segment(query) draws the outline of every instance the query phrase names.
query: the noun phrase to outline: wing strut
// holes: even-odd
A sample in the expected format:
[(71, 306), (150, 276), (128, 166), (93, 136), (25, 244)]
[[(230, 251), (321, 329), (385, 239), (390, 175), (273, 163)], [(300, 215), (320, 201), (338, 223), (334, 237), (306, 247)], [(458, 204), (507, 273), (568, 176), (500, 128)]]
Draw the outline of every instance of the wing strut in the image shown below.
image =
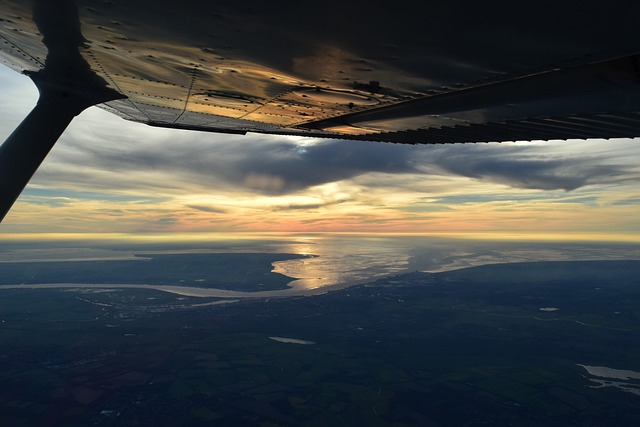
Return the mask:
[(43, 68), (36, 72), (27, 73), (37, 86), (40, 96), (37, 104), (31, 112), (0, 147), (0, 222), (1, 222), (32, 176), (73, 118), (89, 106), (127, 97), (108, 87), (103, 79), (96, 75), (84, 58), (81, 53), (85, 40), (81, 33), (77, 8), (73, 0), (32, 0), (33, 19), (43, 37), (43, 42), (48, 50)]
[(94, 93), (89, 91), (75, 90), (44, 79), (36, 73), (30, 76), (38, 88), (40, 95), (38, 102), (30, 113), (0, 147), (0, 222), (4, 218), (11, 207), (44, 159), (73, 118), (89, 106), (123, 97), (115, 91), (102, 91)]

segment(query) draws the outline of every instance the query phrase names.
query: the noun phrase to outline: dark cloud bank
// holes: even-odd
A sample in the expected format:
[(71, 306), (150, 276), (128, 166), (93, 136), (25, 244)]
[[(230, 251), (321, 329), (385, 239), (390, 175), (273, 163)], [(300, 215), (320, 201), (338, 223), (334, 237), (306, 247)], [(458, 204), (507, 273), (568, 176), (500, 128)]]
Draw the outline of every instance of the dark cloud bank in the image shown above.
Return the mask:
[[(247, 190), (269, 195), (292, 193), (316, 185), (348, 179), (367, 173), (442, 175), (458, 175), (486, 182), (504, 184), (515, 188), (571, 191), (590, 184), (621, 182), (630, 178), (630, 172), (624, 167), (605, 163), (602, 159), (579, 153), (569, 157), (559, 157), (543, 145), (492, 144), (472, 145), (408, 146), (390, 144), (340, 141), (325, 141), (301, 146), (282, 138), (253, 135), (240, 137), (216, 136), (198, 133), (190, 133), (176, 141), (169, 140), (153, 144), (132, 140), (112, 146), (84, 144), (80, 139), (68, 143), (68, 148), (56, 156), (56, 163), (69, 163), (63, 167), (45, 168), (38, 176), (51, 182), (76, 183), (87, 179), (87, 175), (80, 177), (73, 167), (78, 164), (118, 173), (154, 171), (166, 173), (167, 181), (175, 183), (195, 184), (214, 191), (220, 188)], [(107, 189), (112, 184), (105, 182), (86, 183)], [(136, 182), (130, 182), (131, 189), (136, 187)], [(158, 187), (167, 185), (159, 182)]]

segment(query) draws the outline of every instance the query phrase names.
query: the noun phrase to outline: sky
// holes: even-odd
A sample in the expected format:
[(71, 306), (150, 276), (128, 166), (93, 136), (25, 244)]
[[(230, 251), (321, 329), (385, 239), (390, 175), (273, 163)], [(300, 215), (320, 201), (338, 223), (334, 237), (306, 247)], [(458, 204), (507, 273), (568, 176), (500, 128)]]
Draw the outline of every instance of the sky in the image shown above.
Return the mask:
[[(391, 144), (259, 135), (228, 135), (155, 128), (122, 119), (93, 106), (75, 118), (0, 226), (0, 238), (27, 234), (54, 233), (116, 233), (139, 234), (159, 233), (252, 232), (462, 233), (500, 237), (525, 235), (536, 238), (624, 240), (640, 243), (640, 139), (405, 146)], [(37, 90), (28, 78), (0, 65), (0, 141), (4, 140), (37, 102)]]

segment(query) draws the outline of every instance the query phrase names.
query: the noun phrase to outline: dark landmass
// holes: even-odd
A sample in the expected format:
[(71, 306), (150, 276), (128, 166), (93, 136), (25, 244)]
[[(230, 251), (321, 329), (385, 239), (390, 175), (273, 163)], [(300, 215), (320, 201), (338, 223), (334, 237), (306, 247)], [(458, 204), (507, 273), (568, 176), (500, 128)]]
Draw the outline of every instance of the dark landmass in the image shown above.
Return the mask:
[(295, 254), (245, 253), (215, 253), (213, 254), (170, 254), (154, 255), (140, 254), (141, 260), (73, 261), (0, 263), (0, 285), (17, 284), (62, 283), (117, 284), (117, 283), (192, 286), (242, 291), (259, 291), (288, 289), (287, 284), (295, 279), (271, 271), (273, 262), (304, 257)]
[[(312, 297), (246, 300), (231, 305), (196, 306), (211, 300), (182, 297), (149, 290), (2, 290), (0, 303), (0, 425), (67, 426), (177, 425), (192, 426), (360, 425), (375, 426), (623, 426), (640, 425), (640, 396), (612, 387), (601, 388), (580, 364), (640, 372), (640, 261), (606, 261), (508, 264), (478, 267), (438, 274), (413, 273)], [(315, 342), (305, 346), (273, 341), (274, 336)], [(640, 392), (640, 379), (617, 380)]]

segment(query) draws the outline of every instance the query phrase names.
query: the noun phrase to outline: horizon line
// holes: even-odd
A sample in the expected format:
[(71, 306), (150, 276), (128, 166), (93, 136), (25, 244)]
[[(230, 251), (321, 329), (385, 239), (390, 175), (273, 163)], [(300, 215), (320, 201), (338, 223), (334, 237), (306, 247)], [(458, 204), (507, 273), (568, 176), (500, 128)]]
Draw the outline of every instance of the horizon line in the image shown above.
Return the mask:
[(640, 244), (640, 233), (546, 233), (524, 232), (382, 232), (378, 231), (370, 232), (357, 231), (353, 232), (335, 231), (243, 231), (224, 232), (208, 231), (206, 232), (184, 232), (172, 233), (150, 232), (130, 233), (100, 232), (96, 233), (78, 232), (30, 232), (0, 233), (0, 241), (53, 241), (57, 240), (68, 241), (92, 240), (115, 241), (147, 241), (168, 242), (214, 240), (265, 240), (269, 238), (286, 236), (311, 238), (324, 236), (415, 237), (428, 237), (465, 240), (530, 241), (602, 242), (621, 243), (633, 243)]

